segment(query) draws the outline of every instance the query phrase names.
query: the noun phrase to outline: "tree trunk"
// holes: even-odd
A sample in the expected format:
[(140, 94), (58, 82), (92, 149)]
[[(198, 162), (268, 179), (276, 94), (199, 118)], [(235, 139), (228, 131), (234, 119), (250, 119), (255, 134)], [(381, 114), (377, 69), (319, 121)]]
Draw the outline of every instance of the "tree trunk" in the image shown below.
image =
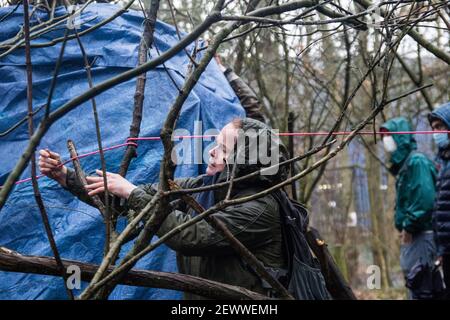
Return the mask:
[[(390, 280), (388, 268), (385, 257), (383, 247), (386, 243), (383, 238), (383, 233), (382, 231), (385, 227), (383, 213), (384, 215), (383, 204), (382, 206), (383, 201), (380, 188), (381, 181), (380, 177), (381, 169), (379, 164), (375, 158), (366, 150), (367, 171), (368, 181), (368, 187), (370, 206), (371, 230), (371, 242), (374, 264), (380, 267), (381, 273), (381, 283), (383, 288), (389, 288)], [(373, 149), (375, 145), (372, 140), (367, 144)]]
[(333, 298), (337, 300), (357, 300), (351, 288), (341, 273), (328, 249), (326, 244), (316, 229), (310, 228), (306, 234), (307, 241), (311, 249), (319, 260), (321, 267), (321, 271), (324, 276), (327, 288)]

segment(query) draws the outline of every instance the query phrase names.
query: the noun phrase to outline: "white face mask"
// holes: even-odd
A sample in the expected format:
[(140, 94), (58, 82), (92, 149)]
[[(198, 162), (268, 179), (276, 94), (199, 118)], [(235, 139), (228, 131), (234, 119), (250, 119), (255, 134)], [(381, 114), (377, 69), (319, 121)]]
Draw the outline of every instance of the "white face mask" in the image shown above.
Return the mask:
[(383, 136), (383, 140), (384, 150), (385, 148), (386, 152), (391, 153), (395, 152), (397, 150), (397, 146), (395, 141), (394, 140), (392, 136), (385, 136), (384, 138)]

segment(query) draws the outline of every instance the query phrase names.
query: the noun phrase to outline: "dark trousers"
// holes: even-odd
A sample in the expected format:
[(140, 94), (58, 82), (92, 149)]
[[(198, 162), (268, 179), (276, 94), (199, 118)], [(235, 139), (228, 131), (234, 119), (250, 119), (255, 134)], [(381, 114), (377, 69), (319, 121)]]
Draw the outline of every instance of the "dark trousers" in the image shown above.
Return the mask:
[(450, 255), (443, 255), (442, 265), (443, 269), (445, 286), (446, 286), (446, 299), (450, 299)]

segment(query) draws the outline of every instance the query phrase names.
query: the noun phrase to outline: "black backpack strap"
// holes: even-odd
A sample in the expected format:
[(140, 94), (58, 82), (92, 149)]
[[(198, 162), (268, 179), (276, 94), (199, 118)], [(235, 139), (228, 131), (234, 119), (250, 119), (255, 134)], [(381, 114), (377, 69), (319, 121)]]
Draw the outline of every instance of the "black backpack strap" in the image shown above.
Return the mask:
[(308, 299), (321, 300), (330, 298), (329, 294), (326, 288), (326, 284), (320, 269), (317, 265), (306, 238), (305, 234), (307, 229), (308, 217), (307, 211), (301, 204), (291, 200), (284, 191), (279, 190), (273, 193), (274, 198), (278, 201), (280, 209), (281, 228), (287, 253), (288, 268), (287, 281), (288, 285), (287, 288), (296, 298), (301, 300)]
[(293, 274), (292, 273), (294, 255), (302, 262), (310, 266), (315, 266), (311, 256), (310, 249), (305, 236), (307, 230), (308, 218), (307, 210), (299, 203), (289, 198), (285, 192), (281, 190), (278, 190), (272, 193), (272, 194), (279, 204), (280, 210), (280, 220), (284, 246), (288, 264), (289, 275)]
[(277, 190), (271, 194), (278, 203), (280, 208), (279, 212), (280, 218), (281, 233), (282, 233), (283, 248), (282, 248), (285, 259), (287, 263), (287, 279), (291, 279), (293, 264), (293, 257), (290, 253), (292, 249), (292, 243), (290, 243), (287, 235), (286, 224), (289, 223), (293, 223), (292, 218), (287, 215), (286, 204), (283, 200), (283, 195), (281, 190)]
[[(289, 279), (291, 278), (293, 262), (293, 256), (289, 254), (291, 246), (286, 235), (285, 218), (285, 213), (283, 213), (287, 211), (280, 207), (280, 221), (282, 237), (283, 244), (282, 249), (288, 265), (288, 269), (268, 267), (264, 266), (264, 267), (269, 274), (280, 282), (284, 286), (287, 288), (289, 283)], [(262, 287), (268, 291), (270, 296), (274, 295), (273, 289), (271, 285), (261, 278), (251, 265), (241, 258), (240, 261), (243, 267), (255, 276), (261, 279)], [(272, 195), (279, 204), (283, 198), (280, 189), (272, 193)], [(264, 265), (261, 261), (259, 262)]]

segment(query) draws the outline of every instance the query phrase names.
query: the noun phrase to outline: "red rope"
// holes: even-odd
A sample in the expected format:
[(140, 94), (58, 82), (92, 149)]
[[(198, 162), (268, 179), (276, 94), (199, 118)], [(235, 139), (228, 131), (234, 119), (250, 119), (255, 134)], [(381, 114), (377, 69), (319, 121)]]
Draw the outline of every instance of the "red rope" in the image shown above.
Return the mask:
[[(442, 131), (397, 131), (393, 132), (389, 131), (361, 131), (356, 134), (360, 135), (386, 134), (394, 135), (407, 134), (423, 134), (446, 133), (450, 133), (450, 131), (440, 130)], [(162, 139), (158, 136), (154, 136), (152, 137), (146, 137), (128, 138), (125, 143), (116, 145), (109, 147), (103, 149), (103, 151), (108, 151), (122, 147), (127, 146), (133, 146), (138, 147), (136, 141), (156, 141)], [(330, 134), (329, 132), (294, 132), (292, 133), (287, 132), (283, 133), (278, 133), (277, 136), (326, 136)], [(79, 155), (76, 157), (71, 158), (61, 163), (58, 167), (64, 166), (66, 164), (76, 159), (80, 159), (100, 153), (100, 150), (96, 150), (91, 152)], [(181, 135), (179, 136), (174, 136), (174, 139), (199, 138), (212, 138), (218, 135)], [(331, 134), (333, 136), (337, 136), (348, 135), (352, 133), (352, 131), (338, 131)], [(16, 185), (27, 182), (32, 180), (32, 178), (28, 178), (15, 182)], [(36, 179), (40, 179), (46, 175), (41, 174), (41, 175), (36, 176)]]
[[(364, 135), (383, 134), (395, 135), (408, 134), (423, 134), (446, 133), (450, 133), (450, 131), (398, 131), (394, 132), (386, 131), (361, 131), (356, 134), (360, 135)], [(327, 135), (330, 133), (328, 132), (307, 132), (303, 133), (301, 132), (297, 132), (295, 133), (280, 133), (277, 135), (282, 136), (322, 136)], [(334, 132), (330, 135), (348, 135), (352, 133), (353, 132), (346, 131), (342, 131), (340, 132)]]
[[(443, 131), (432, 131), (397, 131), (393, 132), (389, 131), (361, 131), (356, 134), (360, 135), (364, 135), (383, 134), (397, 135), (404, 134), (422, 134), (445, 133), (450, 133), (450, 129), (449, 131), (441, 130)], [(283, 133), (278, 133), (277, 136), (325, 136), (331, 133), (323, 131), (325, 132), (297, 132), (291, 133), (287, 132)], [(180, 136), (174, 136), (173, 139), (196, 138), (210, 138), (218, 136), (216, 135), (182, 135)], [(160, 140), (161, 138), (157, 136), (152, 137), (148, 137), (128, 138), (126, 142), (131, 141)], [(352, 133), (352, 131), (340, 131), (334, 132), (330, 135), (348, 135)]]

